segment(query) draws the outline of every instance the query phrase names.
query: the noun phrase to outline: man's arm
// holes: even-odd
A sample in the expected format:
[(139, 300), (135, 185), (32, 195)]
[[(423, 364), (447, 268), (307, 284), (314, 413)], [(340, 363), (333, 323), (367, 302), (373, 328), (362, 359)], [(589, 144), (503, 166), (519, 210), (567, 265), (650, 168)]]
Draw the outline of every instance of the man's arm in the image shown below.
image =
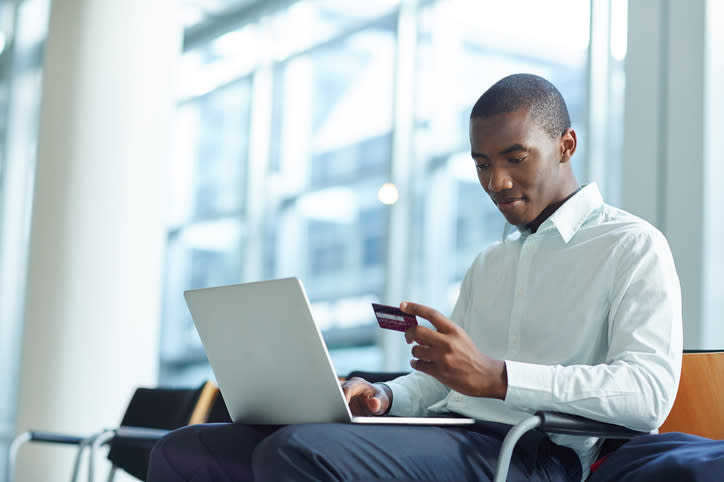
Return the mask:
[(653, 233), (637, 233), (619, 247), (625, 254), (618, 259), (608, 322), (608, 353), (605, 361), (595, 365), (548, 366), (512, 361), (506, 361), (509, 387), (505, 402), (513, 408), (522, 409), (563, 411), (640, 430), (654, 430), (664, 421), (672, 405), (678, 388), (682, 351), (681, 295), (673, 260), (665, 238), (657, 231)]
[[(608, 319), (603, 321), (601, 327), (608, 327), (608, 353), (598, 364), (549, 365), (508, 360), (504, 364), (481, 353), (463, 330), (431, 309), (419, 306), (406, 310), (427, 318), (438, 328), (438, 332), (418, 330), (407, 339), (423, 346), (413, 348), (413, 367), (427, 373), (414, 372), (418, 376), (433, 375), (459, 392), (476, 397), (503, 398), (509, 408), (522, 411), (549, 410), (576, 414), (641, 430), (653, 430), (663, 421), (671, 407), (677, 390), (682, 347), (680, 292), (672, 258), (665, 239), (657, 231), (655, 235), (638, 233), (634, 242), (618, 246), (625, 254), (616, 259), (617, 271), (614, 282)], [(549, 320), (551, 331), (555, 333), (557, 320)], [(414, 393), (414, 387), (405, 387), (401, 394)], [(468, 314), (461, 310), (456, 319), (464, 319)], [(393, 384), (396, 397), (398, 384)], [(461, 289), (461, 297), (468, 291)]]

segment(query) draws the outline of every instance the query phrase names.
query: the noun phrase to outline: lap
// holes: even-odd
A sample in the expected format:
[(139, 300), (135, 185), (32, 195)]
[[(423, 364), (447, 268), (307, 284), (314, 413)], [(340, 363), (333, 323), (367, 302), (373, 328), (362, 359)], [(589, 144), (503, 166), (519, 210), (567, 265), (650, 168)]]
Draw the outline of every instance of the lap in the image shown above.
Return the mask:
[(720, 441), (681, 433), (666, 433), (640, 436), (628, 442), (611, 454), (591, 477), (589, 482), (655, 482), (720, 481), (724, 472), (724, 441)]
[(178, 481), (212, 481), (225, 482), (252, 480), (251, 455), (257, 445), (278, 427), (268, 426), (252, 426), (224, 423), (187, 426), (169, 433), (156, 444), (151, 453), (147, 480), (163, 482)]
[[(475, 428), (459, 427), (364, 425), (337, 424), (288, 426), (281, 429), (262, 442), (254, 455), (254, 474), (261, 480), (279, 480), (284, 475), (278, 471), (290, 472), (316, 480), (492, 480), (497, 464), (497, 459), (502, 441), (510, 426), (501, 424), (479, 423)], [(569, 449), (557, 446), (541, 433), (536, 431), (520, 442), (511, 465), (509, 480), (548, 480), (548, 474), (556, 474), (555, 480), (580, 480), (580, 468), (576, 455)]]
[[(149, 480), (171, 480), (168, 476), (161, 478), (160, 472), (172, 470), (185, 474), (175, 480), (192, 480), (189, 470), (207, 474), (228, 470), (230, 475), (214, 476), (212, 480), (253, 480), (320, 480), (492, 480), (501, 443), (510, 426), (500, 424), (482, 423), (470, 428), (458, 427), (334, 424), (305, 424), (274, 428), (251, 427), (239, 424), (203, 425), (177, 431), (154, 450)], [(540, 432), (534, 432), (520, 441), (511, 464), (510, 480), (580, 480), (580, 467), (573, 451), (556, 445)], [(182, 456), (183, 471), (174, 466), (173, 459)], [(153, 469), (160, 475), (152, 477)], [(197, 464), (190, 468), (189, 460)]]

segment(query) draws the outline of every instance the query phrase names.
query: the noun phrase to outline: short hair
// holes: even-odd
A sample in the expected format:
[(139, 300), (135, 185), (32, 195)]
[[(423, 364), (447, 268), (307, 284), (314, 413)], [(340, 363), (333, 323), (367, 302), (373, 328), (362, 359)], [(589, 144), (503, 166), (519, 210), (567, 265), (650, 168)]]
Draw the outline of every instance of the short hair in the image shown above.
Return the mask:
[(552, 138), (557, 139), (571, 126), (570, 118), (566, 104), (560, 92), (551, 82), (537, 75), (522, 73), (508, 76), (503, 78), (490, 87), (476, 102), (471, 112), (470, 118), (489, 117), (497, 114), (511, 112), (523, 109), (528, 109), (533, 118)]

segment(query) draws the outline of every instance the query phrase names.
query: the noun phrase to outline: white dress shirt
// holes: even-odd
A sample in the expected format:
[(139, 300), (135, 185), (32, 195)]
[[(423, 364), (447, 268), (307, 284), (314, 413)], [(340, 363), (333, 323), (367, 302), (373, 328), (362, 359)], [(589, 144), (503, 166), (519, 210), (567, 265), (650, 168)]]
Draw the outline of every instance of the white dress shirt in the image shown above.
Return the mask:
[[(537, 410), (563, 411), (648, 432), (659, 427), (671, 409), (678, 387), (682, 348), (681, 297), (679, 283), (670, 249), (664, 236), (650, 224), (626, 212), (604, 204), (596, 185), (590, 183), (569, 199), (533, 233), (515, 231), (507, 223), (502, 240), (480, 254), (466, 273), (451, 319), (464, 328), (484, 354), (506, 361), (508, 388), (505, 400), (465, 396), (418, 371), (388, 383), (393, 393), (392, 415), (423, 415), (453, 411), (473, 418), (513, 424)], [(585, 478), (599, 450), (598, 438), (551, 434), (556, 443), (575, 449), (581, 461)]]

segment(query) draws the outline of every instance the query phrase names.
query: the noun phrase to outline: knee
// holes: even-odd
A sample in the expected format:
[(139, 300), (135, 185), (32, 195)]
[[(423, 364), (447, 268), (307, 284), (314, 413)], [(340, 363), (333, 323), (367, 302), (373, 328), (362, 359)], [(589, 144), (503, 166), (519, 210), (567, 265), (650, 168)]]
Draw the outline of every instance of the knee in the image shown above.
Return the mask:
[(147, 479), (149, 482), (160, 481), (168, 481), (173, 480), (185, 470), (190, 454), (198, 453), (199, 442), (196, 434), (192, 427), (186, 427), (170, 432), (161, 438), (153, 447), (150, 455)]
[(190, 450), (192, 451), (198, 440), (193, 426), (188, 426), (176, 430), (170, 431), (157, 441), (152, 450), (152, 455), (165, 455), (174, 457)]
[(327, 458), (325, 451), (318, 446), (318, 442), (324, 438), (320, 426), (313, 424), (304, 424), (286, 426), (265, 439), (255, 450), (252, 457), (252, 467), (255, 480), (261, 481), (306, 480), (339, 480)]

